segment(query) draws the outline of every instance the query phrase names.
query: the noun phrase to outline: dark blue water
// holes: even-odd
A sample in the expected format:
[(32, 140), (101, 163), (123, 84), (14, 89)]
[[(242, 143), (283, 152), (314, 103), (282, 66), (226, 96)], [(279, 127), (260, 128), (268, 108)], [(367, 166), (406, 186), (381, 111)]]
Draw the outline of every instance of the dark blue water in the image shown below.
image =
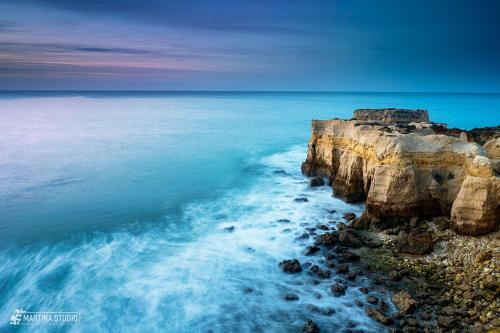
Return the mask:
[[(334, 331), (353, 318), (366, 330), (378, 330), (360, 309), (349, 307), (357, 293), (354, 289), (341, 299), (325, 296), (319, 301), (311, 298), (314, 291), (323, 293), (328, 287), (305, 284), (281, 273), (276, 263), (287, 256), (301, 256), (303, 245), (293, 241), (303, 224), (331, 221), (326, 209), (362, 211), (362, 207), (350, 206), (332, 198), (327, 188), (311, 190), (300, 173), (300, 164), (305, 157), (311, 119), (350, 118), (354, 109), (362, 107), (428, 108), (432, 121), (448, 123), (452, 127), (469, 128), (500, 124), (500, 95), (486, 94), (251, 93), (166, 92), (2, 92), (0, 96), (0, 328), (7, 328), (11, 313), (18, 307), (33, 310), (81, 312), (82, 323), (62, 330), (92, 332), (121, 331), (224, 332), (285, 332), (298, 329), (307, 315)], [(312, 314), (307, 310), (310, 303), (337, 308), (335, 320)], [(282, 300), (282, 294), (291, 289), (302, 297), (292, 304)], [(292, 200), (304, 194), (310, 198), (308, 205), (299, 205)], [(282, 217), (293, 221), (286, 227), (274, 222)], [(24, 327), (37, 332), (54, 327)], [(279, 169), (287, 170), (286, 175), (272, 173)], [(228, 226), (236, 227), (233, 233), (223, 231)], [(249, 294), (243, 292), (247, 287), (257, 291)]]

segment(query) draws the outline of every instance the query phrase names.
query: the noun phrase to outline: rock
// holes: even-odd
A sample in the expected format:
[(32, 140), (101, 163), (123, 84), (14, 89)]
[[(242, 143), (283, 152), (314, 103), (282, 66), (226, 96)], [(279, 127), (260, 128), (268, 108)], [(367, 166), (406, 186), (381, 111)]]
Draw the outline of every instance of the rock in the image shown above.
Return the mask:
[(441, 314), (447, 315), (448, 316), (452, 316), (456, 313), (455, 309), (451, 306), (446, 306), (441, 309)]
[(355, 301), (355, 305), (359, 307), (363, 307), (364, 306), (363, 302), (357, 299)]
[(339, 262), (356, 262), (360, 260), (360, 256), (354, 253), (347, 251), (346, 251), (339, 254), (338, 259)]
[(316, 323), (313, 321), (309, 319), (307, 319), (305, 324), (302, 330), (303, 333), (319, 333), (320, 331), (320, 330)]
[(409, 326), (407, 326), (403, 328), (402, 332), (405, 333), (417, 333), (419, 332), (417, 328), (415, 327)]
[(349, 272), (347, 273), (346, 273), (344, 277), (345, 277), (346, 280), (353, 281), (356, 279), (357, 274), (353, 272)]
[(368, 293), (368, 289), (366, 287), (362, 287), (358, 289), (364, 294), (367, 294)]
[(317, 187), (324, 186), (325, 184), (325, 182), (323, 178), (319, 177), (315, 177), (310, 180), (309, 185), (312, 187)]
[(483, 251), (485, 252), (480, 252), (476, 258), (476, 262), (480, 264), (488, 260), (491, 260), (493, 256), (492, 252), (490, 251)]
[(459, 233), (469, 235), (481, 235), (496, 230), (498, 226), (500, 208), (500, 176), (493, 172), (490, 160), (486, 157), (481, 156), (477, 156), (468, 164), (470, 168), (469, 174), (463, 182), (459, 192), (453, 204), (451, 212), (451, 219), (453, 222), (453, 229)]
[(396, 282), (400, 281), (402, 277), (400, 272), (393, 270), (392, 270), (389, 272), (389, 276), (391, 280)]
[(315, 227), (321, 230), (329, 230), (329, 227), (325, 225), (321, 224), (320, 224)]
[(428, 312), (421, 312), (419, 316), (421, 320), (426, 321), (428, 321), (432, 319), (431, 313), (430, 315)]
[(367, 300), (367, 302), (374, 305), (378, 303), (379, 301), (379, 299), (375, 296), (368, 296), (366, 300)]
[(323, 315), (330, 316), (336, 313), (336, 310), (330, 307), (326, 307), (328, 308), (323, 308), (320, 313)]
[(434, 245), (431, 233), (428, 230), (412, 229), (409, 233), (405, 232), (400, 233), (397, 239), (398, 250), (404, 253), (420, 255), (427, 254), (433, 251)]
[(309, 311), (313, 312), (314, 313), (318, 313), (325, 316), (330, 316), (336, 313), (335, 309), (329, 307), (325, 308), (321, 308), (315, 305), (309, 304), (307, 307)]
[(320, 249), (319, 247), (312, 245), (314, 246), (307, 246), (304, 252), (305, 255), (307, 256), (312, 255), (318, 252)]
[(380, 301), (379, 310), (383, 313), (385, 313), (389, 311), (389, 307), (387, 303), (383, 301)]
[(440, 327), (447, 328), (452, 328), (454, 325), (454, 320), (452, 317), (448, 316), (439, 315), (437, 318), (437, 322)]
[(311, 236), (307, 233), (304, 233), (299, 236), (295, 238), (298, 240), (302, 240), (307, 239)]
[(253, 288), (247, 287), (246, 288), (245, 287), (243, 291), (245, 294), (249, 294), (253, 292), (254, 291)]
[(295, 198), (294, 200), (295, 202), (304, 203), (310, 201), (306, 198), (302, 197), (298, 198)]
[(357, 248), (361, 247), (363, 244), (363, 240), (352, 230), (347, 228), (339, 232), (338, 239), (339, 242), (346, 247)]
[(320, 268), (320, 267), (316, 265), (312, 265), (309, 270), (310, 273), (314, 274), (323, 279), (330, 278), (331, 276), (331, 272), (328, 270), (324, 270)]
[(330, 289), (333, 295), (337, 297), (345, 295), (345, 291), (347, 288), (345, 285), (339, 282), (336, 282), (330, 286)]
[(233, 226), (229, 226), (231, 227), (226, 227), (223, 229), (225, 232), (229, 232), (230, 233), (234, 231), (235, 229), (235, 227)]
[(347, 264), (338, 264), (336, 268), (336, 272), (340, 274), (344, 274), (348, 272), (349, 270), (349, 268)]
[(392, 301), (397, 308), (402, 312), (406, 314), (413, 312), (415, 310), (417, 303), (417, 301), (413, 299), (409, 293), (405, 291), (403, 291), (393, 294), (392, 299)]
[(326, 233), (317, 237), (315, 243), (317, 245), (327, 246), (331, 246), (335, 245), (338, 239), (338, 237), (337, 233)]
[(388, 325), (392, 324), (393, 321), (392, 318), (388, 317), (378, 310), (372, 307), (367, 307), (366, 310), (366, 314), (375, 320), (379, 322), (384, 325)]
[(355, 213), (347, 212), (343, 214), (343, 218), (347, 220), (348, 221), (354, 220), (356, 217)]
[(299, 300), (299, 296), (293, 293), (289, 293), (285, 295), (284, 299), (287, 301), (294, 301)]
[[(357, 225), (375, 229), (391, 228), (403, 225), (413, 217), (426, 217), (443, 216), (450, 217), (453, 229), (461, 234), (478, 235), (496, 230), (500, 219), (500, 172), (500, 127), (493, 127), (486, 130), (477, 129), (470, 131), (448, 129), (444, 126), (430, 123), (426, 120), (415, 123), (406, 123), (412, 119), (425, 120), (420, 110), (362, 110), (361, 115), (352, 120), (313, 120), (312, 133), (308, 147), (307, 159), (302, 165), (302, 172), (308, 176), (330, 177), (334, 195), (350, 202), (366, 199), (366, 208)], [(484, 148), (472, 141), (484, 144)]]
[(292, 273), (297, 273), (302, 271), (302, 268), (299, 261), (296, 259), (290, 259), (286, 260), (283, 260), (279, 265), (283, 272)]
[(330, 268), (334, 268), (335, 266), (335, 264), (333, 260), (331, 259), (327, 259), (325, 263), (326, 267)]

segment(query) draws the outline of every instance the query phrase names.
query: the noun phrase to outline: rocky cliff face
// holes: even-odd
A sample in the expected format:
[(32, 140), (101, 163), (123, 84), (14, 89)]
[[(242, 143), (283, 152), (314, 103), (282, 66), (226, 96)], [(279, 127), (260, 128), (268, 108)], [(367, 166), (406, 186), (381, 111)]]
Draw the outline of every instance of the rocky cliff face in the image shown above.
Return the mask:
[[(361, 219), (366, 225), (375, 228), (399, 224), (413, 217), (450, 216), (455, 230), (461, 234), (477, 235), (489, 232), (497, 228), (500, 217), (500, 139), (495, 130), (483, 147), (475, 142), (470, 142), (470, 133), (461, 133), (453, 135), (443, 134), (443, 127), (428, 122), (427, 111), (397, 110), (393, 109), (375, 110), (371, 118), (369, 109), (355, 111), (355, 120), (313, 120), (312, 125), (312, 135), (309, 143), (307, 160), (302, 165), (302, 172), (308, 176), (329, 177), (335, 195), (349, 202), (366, 200), (366, 209)], [(415, 119), (423, 122), (407, 122)]]

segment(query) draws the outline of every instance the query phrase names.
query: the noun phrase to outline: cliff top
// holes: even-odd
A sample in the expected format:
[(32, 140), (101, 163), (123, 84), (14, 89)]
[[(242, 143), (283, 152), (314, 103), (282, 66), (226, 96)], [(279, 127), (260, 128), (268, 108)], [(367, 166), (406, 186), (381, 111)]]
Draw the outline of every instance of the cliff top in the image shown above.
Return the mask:
[(353, 119), (362, 121), (366, 121), (386, 123), (400, 123), (423, 122), (429, 122), (429, 116), (427, 111), (418, 109), (415, 110), (407, 109), (385, 108), (383, 109), (358, 109), (354, 111)]

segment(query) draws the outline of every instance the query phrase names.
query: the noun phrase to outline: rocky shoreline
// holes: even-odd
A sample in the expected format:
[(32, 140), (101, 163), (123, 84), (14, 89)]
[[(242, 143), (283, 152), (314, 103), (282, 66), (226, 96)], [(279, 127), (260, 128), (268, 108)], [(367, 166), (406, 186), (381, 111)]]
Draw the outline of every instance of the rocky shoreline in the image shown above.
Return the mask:
[[(284, 272), (290, 274), (305, 273), (319, 278), (331, 280), (329, 294), (333, 297), (342, 297), (348, 288), (358, 288), (365, 297), (354, 300), (353, 306), (364, 308), (367, 315), (384, 326), (388, 332), (497, 332), (500, 328), (499, 292), (500, 264), (500, 231), (479, 238), (459, 235), (449, 228), (449, 222), (445, 217), (424, 221), (413, 221), (421, 229), (425, 229), (430, 233), (433, 251), (424, 255), (416, 255), (402, 252), (400, 243), (406, 239), (405, 231), (387, 230), (383, 232), (375, 232), (356, 229), (357, 217), (351, 213), (345, 213), (343, 221), (331, 221), (331, 226), (321, 225), (303, 230), (313, 238), (303, 251), (311, 259), (303, 262), (293, 258), (282, 261), (279, 265)], [(320, 332), (321, 328), (311, 320), (306, 320), (303, 332)], [(356, 327), (356, 322), (349, 322), (344, 332), (364, 332)], [(355, 282), (365, 277), (370, 283), (361, 287)], [(312, 312), (325, 312), (329, 309), (311, 308)], [(286, 295), (286, 300), (294, 300), (294, 294)], [(420, 250), (407, 247), (408, 251)]]
[[(278, 264), (285, 273), (296, 274), (304, 271), (320, 279), (331, 279), (330, 296), (342, 297), (348, 288), (358, 288), (364, 297), (354, 300), (353, 306), (364, 308), (365, 313), (389, 332), (500, 332), (500, 232), (496, 231), (500, 217), (500, 130), (499, 126), (467, 131), (448, 129), (445, 125), (429, 123), (427, 111), (390, 109), (374, 110), (364, 109), (355, 111), (353, 120), (314, 121), (307, 159), (301, 168), (304, 174), (311, 177), (310, 187), (332, 185), (334, 195), (349, 202), (366, 201), (366, 211), (360, 216), (347, 212), (343, 214), (344, 221), (332, 220), (329, 225), (320, 225), (304, 229), (303, 239), (313, 239), (303, 250), (310, 260), (302, 262), (292, 258)], [(316, 333), (322, 330), (313, 320), (307, 320), (302, 332)], [(362, 332), (354, 322), (348, 322), (345, 332)], [(355, 282), (362, 278), (370, 282), (361, 286)], [(464, 235), (483, 235), (474, 237)]]

